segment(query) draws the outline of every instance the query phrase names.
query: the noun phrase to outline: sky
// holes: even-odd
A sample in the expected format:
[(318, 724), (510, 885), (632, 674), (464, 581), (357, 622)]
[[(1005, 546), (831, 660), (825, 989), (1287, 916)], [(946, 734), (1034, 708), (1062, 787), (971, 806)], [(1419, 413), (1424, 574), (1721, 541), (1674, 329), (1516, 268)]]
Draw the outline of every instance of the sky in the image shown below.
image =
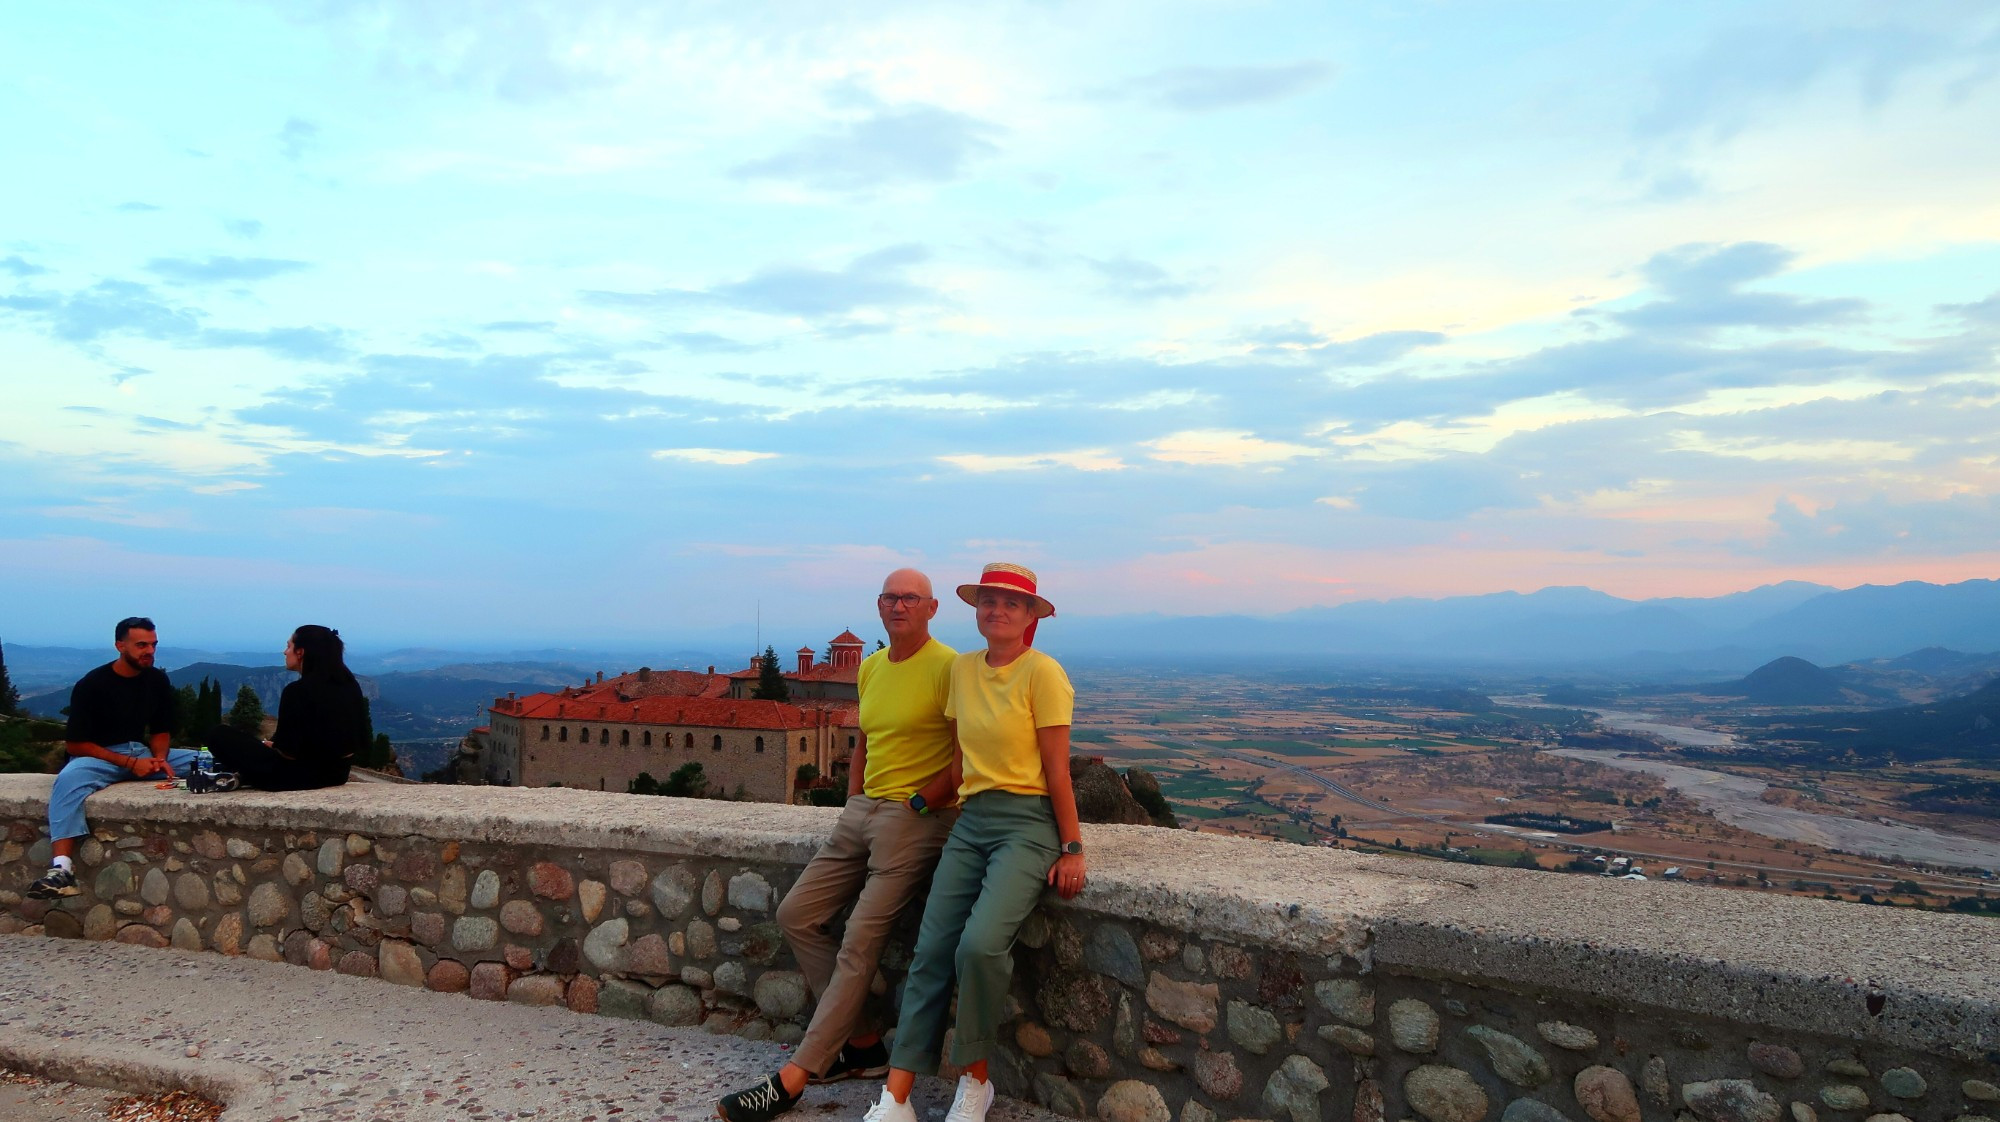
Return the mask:
[(1790, 578), (1851, 585), (2000, 576), (2000, 6), (1971, 3), (878, 3), (420, 2), (115, 5), (87, 1), (0, 11), (0, 114), (9, 163), (0, 197), (0, 636), (13, 643), (96, 642), (118, 616), (144, 612), (181, 642), (247, 643), (323, 621), (363, 646), (644, 642), (868, 627), (880, 576), (908, 563), (954, 585), (993, 559), (1030, 565), (1063, 614), (1264, 614), (1358, 600), (1586, 585), (1627, 597), (1722, 594)]

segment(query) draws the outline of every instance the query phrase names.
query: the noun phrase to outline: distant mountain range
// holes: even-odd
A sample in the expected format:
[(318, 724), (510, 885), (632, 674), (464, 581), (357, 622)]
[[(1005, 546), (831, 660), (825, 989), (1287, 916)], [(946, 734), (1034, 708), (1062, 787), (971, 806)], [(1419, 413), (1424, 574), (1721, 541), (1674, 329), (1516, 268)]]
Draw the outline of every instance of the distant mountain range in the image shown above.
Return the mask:
[(1860, 713), (1775, 717), (1760, 721), (1757, 739), (1809, 745), (1814, 754), (1827, 757), (1849, 752), (1862, 759), (1895, 758), (1902, 761), (1932, 759), (2000, 760), (2000, 678), (1971, 693), (1926, 704)]
[(1433, 600), (1398, 599), (1301, 610), (1274, 617), (1083, 617), (1046, 629), (1043, 641), (1053, 653), (1129, 659), (1239, 658), (1283, 661), (1317, 657), (1555, 669), (1687, 681), (1719, 673), (1741, 675), (1777, 657), (1792, 656), (1822, 665), (1880, 658), (1931, 647), (1976, 651), (2000, 650), (2000, 580), (1972, 580), (1946, 586), (1917, 582), (1842, 590), (1803, 582), (1786, 582), (1722, 597), (1628, 600), (1586, 588), (1548, 588), (1531, 594), (1504, 593)]
[[(1341, 664), (1389, 669), (1442, 666), (1567, 674), (1582, 684), (1593, 680), (1712, 681), (1738, 676), (1785, 655), (1823, 666), (1896, 657), (1930, 648), (1976, 652), (2000, 650), (2000, 579), (1941, 585), (1918, 582), (1845, 589), (1794, 581), (1712, 598), (1625, 599), (1587, 588), (1563, 587), (1428, 600), (1406, 598), (1300, 610), (1273, 616), (1062, 616), (1041, 630), (1040, 645), (1057, 656), (1095, 663), (1284, 666)], [(497, 683), (529, 681), (547, 673), (581, 677), (596, 669), (741, 667), (744, 658), (686, 649), (652, 653), (556, 649), (489, 652), (415, 648), (350, 658), (358, 674), (439, 673), (461, 665), (460, 678)], [(21, 690), (69, 684), (84, 671), (111, 658), (109, 650), (7, 645), (8, 667)], [(245, 656), (167, 648), (164, 658), (258, 667), (271, 661), (268, 653)], [(939, 625), (948, 641), (972, 642), (955, 615)]]

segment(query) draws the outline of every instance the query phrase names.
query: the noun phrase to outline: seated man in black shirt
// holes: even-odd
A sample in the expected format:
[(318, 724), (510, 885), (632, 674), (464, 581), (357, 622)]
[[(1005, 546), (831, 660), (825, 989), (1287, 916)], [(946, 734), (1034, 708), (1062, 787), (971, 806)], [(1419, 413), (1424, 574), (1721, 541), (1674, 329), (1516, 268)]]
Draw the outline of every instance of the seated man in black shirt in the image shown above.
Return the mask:
[(53, 856), (52, 869), (28, 888), (28, 896), (45, 899), (78, 893), (72, 857), (77, 838), (88, 832), (82, 806), (87, 796), (117, 781), (158, 777), (168, 779), (195, 767), (196, 751), (168, 748), (176, 727), (174, 690), (166, 674), (153, 666), (158, 639), (152, 620), (133, 616), (118, 623), (114, 632), (119, 658), (86, 674), (73, 689), (65, 738), (70, 758), (56, 778), (49, 802), (49, 827)]

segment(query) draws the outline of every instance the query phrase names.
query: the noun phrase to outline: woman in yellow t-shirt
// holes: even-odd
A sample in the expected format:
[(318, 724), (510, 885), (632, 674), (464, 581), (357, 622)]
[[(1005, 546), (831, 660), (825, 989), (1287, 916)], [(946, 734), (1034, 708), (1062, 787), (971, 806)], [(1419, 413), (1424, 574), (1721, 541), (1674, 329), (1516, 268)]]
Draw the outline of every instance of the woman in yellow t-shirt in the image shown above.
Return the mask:
[(981, 1122), (994, 1097), (986, 1069), (1011, 979), (1013, 943), (1019, 927), (1036, 905), (1045, 886), (1053, 886), (1066, 899), (1084, 887), (1085, 863), (1068, 766), (1074, 690), (1059, 663), (1032, 647), (1037, 623), (1056, 611), (1037, 591), (1035, 573), (1015, 565), (991, 564), (977, 583), (958, 586), (958, 596), (976, 609), (977, 626), (987, 646), (955, 657), (946, 715), (955, 722), (961, 814), (939, 859), (906, 982), (889, 1076), (881, 1098), (865, 1116), (866, 1122), (916, 1122), (908, 1097), (916, 1074), (937, 1072), (954, 979), (958, 994), (952, 1062), (965, 1068), (946, 1122)]

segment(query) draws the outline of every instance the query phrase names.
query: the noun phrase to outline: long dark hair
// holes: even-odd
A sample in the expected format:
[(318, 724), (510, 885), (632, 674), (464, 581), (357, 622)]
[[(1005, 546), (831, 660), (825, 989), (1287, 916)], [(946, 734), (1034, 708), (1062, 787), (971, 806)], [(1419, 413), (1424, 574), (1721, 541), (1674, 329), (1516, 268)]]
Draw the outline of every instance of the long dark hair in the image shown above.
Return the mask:
[(354, 676), (344, 663), (344, 643), (336, 630), (324, 626), (308, 624), (298, 627), (291, 637), (291, 644), (301, 652), (301, 677), (324, 676), (336, 682), (354, 682)]

